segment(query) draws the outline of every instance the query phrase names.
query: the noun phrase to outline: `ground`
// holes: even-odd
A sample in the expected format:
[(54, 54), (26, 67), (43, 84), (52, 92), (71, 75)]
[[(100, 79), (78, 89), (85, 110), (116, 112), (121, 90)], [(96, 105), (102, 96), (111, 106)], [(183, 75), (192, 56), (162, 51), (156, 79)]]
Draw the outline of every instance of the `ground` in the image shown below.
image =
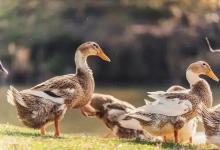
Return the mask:
[(0, 127), (0, 149), (7, 150), (48, 150), (58, 150), (62, 149), (69, 150), (69, 149), (74, 150), (74, 149), (78, 150), (82, 149), (83, 150), (110, 150), (114, 149), (121, 150), (132, 150), (141, 149), (150, 150), (159, 149), (163, 150), (176, 149), (182, 149), (180, 150), (189, 149), (196, 149), (201, 150), (216, 149), (215, 145), (201, 145), (197, 146), (189, 145), (184, 145), (164, 144), (160, 144), (128, 140), (110, 139), (93, 136), (77, 135), (64, 134), (59, 138), (53, 138), (52, 133), (48, 133), (48, 136), (41, 137), (36, 129), (34, 130), (26, 128), (14, 126), (6, 124), (2, 124)]

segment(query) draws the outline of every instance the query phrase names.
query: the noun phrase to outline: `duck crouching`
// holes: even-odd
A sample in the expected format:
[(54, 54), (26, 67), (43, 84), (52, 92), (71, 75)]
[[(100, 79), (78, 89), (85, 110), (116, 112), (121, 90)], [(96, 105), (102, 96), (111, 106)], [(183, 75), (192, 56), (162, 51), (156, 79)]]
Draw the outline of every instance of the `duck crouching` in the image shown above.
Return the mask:
[(66, 112), (67, 108), (65, 104), (59, 104), (39, 96), (33, 95), (27, 90), (21, 91), (20, 92), (13, 87), (11, 86), (9, 90), (8, 89), (7, 101), (11, 104), (16, 106), (18, 116), (22, 123), (28, 127), (36, 129), (40, 129), (40, 131), (41, 135), (45, 135), (45, 125), (49, 124), (49, 123), (54, 121), (55, 127), (55, 136), (59, 136), (60, 135), (60, 131), (58, 123), (64, 116), (65, 112)]
[(96, 111), (96, 117), (102, 120), (107, 127), (111, 130), (114, 135), (115, 136), (119, 138), (132, 139), (144, 140), (153, 141), (159, 141), (159, 140), (144, 132), (144, 131), (138, 120), (132, 118), (126, 115), (129, 112), (135, 108), (134, 106), (126, 102), (119, 100), (114, 97), (109, 95), (99, 94), (93, 94), (93, 96), (90, 104)]

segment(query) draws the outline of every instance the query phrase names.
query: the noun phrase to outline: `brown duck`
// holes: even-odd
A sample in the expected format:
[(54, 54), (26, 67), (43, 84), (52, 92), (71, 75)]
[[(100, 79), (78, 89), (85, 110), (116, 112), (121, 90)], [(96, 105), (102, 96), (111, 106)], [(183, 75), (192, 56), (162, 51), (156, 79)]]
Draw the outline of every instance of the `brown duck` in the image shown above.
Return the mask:
[(92, 72), (87, 64), (87, 57), (92, 56), (97, 56), (106, 61), (111, 61), (104, 53), (98, 44), (94, 42), (86, 42), (78, 47), (75, 54), (76, 74), (71, 74), (60, 76), (55, 77), (48, 80), (38, 85), (26, 90), (20, 91), (11, 86), (8, 91), (8, 95), (7, 99), (9, 103), (16, 106), (18, 115), (23, 124), (31, 128), (40, 129), (41, 136), (45, 134), (45, 125), (53, 121), (55, 125), (55, 136), (60, 136), (60, 131), (59, 122), (63, 117), (68, 107), (69, 108), (79, 108), (83, 111), (85, 109), (89, 109), (89, 107), (83, 107), (88, 104), (91, 99), (92, 95), (94, 91), (95, 85)]
[(198, 76), (202, 75), (206, 75), (214, 80), (219, 81), (219, 80), (215, 75), (209, 65), (209, 64), (203, 61), (200, 61), (193, 63), (187, 68), (186, 75), (187, 79), (190, 84), (190, 89), (185, 91), (175, 92), (165, 92), (161, 91), (155, 92), (150, 92), (149, 96), (156, 100), (156, 101), (136, 109), (128, 115), (134, 118), (140, 120), (145, 129), (153, 135), (159, 135), (159, 136), (167, 134), (174, 130), (175, 143), (179, 143), (179, 130), (188, 122), (192, 119), (197, 116), (197, 112), (198, 104), (203, 103), (208, 107), (210, 107), (212, 102), (212, 93), (209, 84), (203, 79)]
[(119, 138), (132, 139), (136, 139), (152, 141), (158, 141), (158, 139), (145, 132), (144, 131), (138, 120), (132, 118), (125, 115), (126, 114), (130, 112), (135, 109), (135, 107), (129, 103), (124, 101), (122, 101), (110, 95), (99, 94), (95, 93), (92, 98), (90, 105), (95, 109), (96, 113), (96, 117), (102, 120), (106, 126), (110, 129), (114, 136), (115, 136)]

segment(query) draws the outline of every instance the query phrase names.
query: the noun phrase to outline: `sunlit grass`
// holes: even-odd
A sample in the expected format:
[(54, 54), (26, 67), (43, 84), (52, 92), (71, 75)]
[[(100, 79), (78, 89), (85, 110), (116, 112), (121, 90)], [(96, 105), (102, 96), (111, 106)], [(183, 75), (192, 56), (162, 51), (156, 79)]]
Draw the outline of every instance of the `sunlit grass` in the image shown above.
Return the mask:
[(86, 150), (110, 150), (114, 149), (121, 150), (134, 150), (139, 149), (152, 150), (159, 149), (163, 150), (174, 149), (202, 149), (207, 150), (217, 148), (212, 145), (201, 145), (197, 146), (193, 145), (176, 145), (171, 143), (167, 144), (162, 144), (145, 142), (128, 140), (122, 140), (111, 138), (103, 138), (96, 136), (75, 135), (65, 134), (58, 138), (53, 137), (52, 133), (49, 133), (48, 136), (41, 137), (36, 129), (34, 130), (10, 125), (2, 124), (0, 127), (0, 145), (1, 149), (5, 150), (15, 150), (13, 149), (20, 150), (48, 150), (68, 149), (75, 150), (73, 149), (81, 150), (79, 149)]

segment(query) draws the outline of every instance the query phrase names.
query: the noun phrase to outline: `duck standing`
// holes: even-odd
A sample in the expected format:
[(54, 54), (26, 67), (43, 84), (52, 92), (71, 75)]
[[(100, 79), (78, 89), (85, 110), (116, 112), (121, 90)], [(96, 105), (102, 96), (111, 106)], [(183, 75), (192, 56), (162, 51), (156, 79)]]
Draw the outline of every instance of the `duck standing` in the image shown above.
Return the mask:
[(60, 136), (60, 129), (59, 122), (63, 117), (68, 107), (69, 108), (77, 108), (84, 109), (88, 109), (86, 106), (91, 99), (94, 91), (95, 85), (93, 75), (90, 69), (87, 64), (87, 57), (92, 56), (97, 56), (106, 61), (110, 62), (110, 60), (106, 54), (102, 50), (98, 44), (94, 42), (86, 42), (78, 47), (75, 54), (76, 74), (71, 74), (60, 76), (55, 77), (48, 80), (40, 84), (28, 89), (21, 91), (16, 90), (12, 85), (8, 91), (7, 101), (12, 104), (16, 106), (18, 115), (23, 124), (31, 128), (40, 129), (41, 135), (45, 135), (45, 125), (51, 122), (54, 122), (55, 128), (55, 136)]
[(198, 115), (197, 110), (198, 104), (203, 103), (207, 106), (210, 106), (212, 102), (212, 93), (209, 84), (203, 79), (198, 76), (203, 75), (208, 76), (214, 80), (219, 82), (219, 80), (213, 72), (211, 68), (207, 62), (201, 61), (197, 61), (199, 62), (192, 63), (187, 69), (186, 73), (186, 77), (190, 85), (190, 89), (186, 91), (174, 92), (165, 92), (161, 91), (155, 92), (149, 92), (149, 96), (156, 100), (150, 104), (140, 107), (133, 111), (129, 116), (137, 119), (141, 122), (145, 129), (153, 135), (157, 135), (159, 136), (167, 134), (173, 131), (175, 140), (175, 144), (179, 142), (179, 130), (187, 123), (192, 119)]

